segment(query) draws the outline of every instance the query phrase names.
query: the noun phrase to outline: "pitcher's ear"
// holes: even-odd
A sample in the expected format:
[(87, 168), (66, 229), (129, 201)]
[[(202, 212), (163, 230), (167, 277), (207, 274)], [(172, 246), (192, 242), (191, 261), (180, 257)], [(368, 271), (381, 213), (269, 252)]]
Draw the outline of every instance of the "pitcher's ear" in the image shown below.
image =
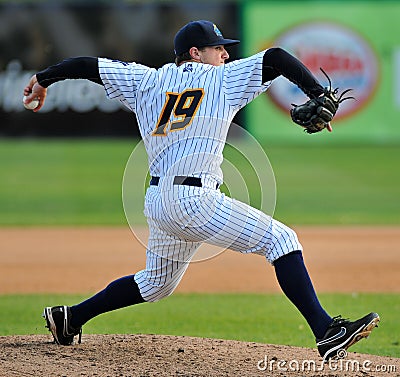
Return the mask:
[(196, 47), (191, 47), (189, 51), (190, 56), (195, 60), (200, 60), (200, 58), (199, 49)]

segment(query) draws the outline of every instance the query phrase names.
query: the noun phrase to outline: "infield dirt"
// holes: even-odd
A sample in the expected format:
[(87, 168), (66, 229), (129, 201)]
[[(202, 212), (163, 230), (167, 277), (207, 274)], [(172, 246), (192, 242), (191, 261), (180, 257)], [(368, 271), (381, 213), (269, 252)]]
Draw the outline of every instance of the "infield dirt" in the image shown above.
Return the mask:
[[(85, 335), (84, 343), (68, 347), (59, 347), (51, 343), (48, 335), (0, 337), (0, 376), (255, 376), (369, 376), (400, 376), (400, 359), (350, 353), (344, 362), (321, 368), (320, 359), (315, 349), (302, 348), (214, 339), (136, 334), (132, 335)], [(70, 293), (93, 292), (103, 288), (108, 282), (120, 276), (133, 273), (144, 267), (145, 248), (132, 234), (128, 228), (0, 228), (0, 293)], [(318, 292), (400, 292), (400, 227), (295, 227), (304, 248), (305, 259)], [(228, 251), (212, 257), (217, 252), (206, 248), (200, 251), (206, 260), (192, 263), (176, 292), (280, 292), (273, 273), (262, 257), (242, 255)], [(145, 240), (146, 230), (140, 229), (135, 232), (140, 240)]]

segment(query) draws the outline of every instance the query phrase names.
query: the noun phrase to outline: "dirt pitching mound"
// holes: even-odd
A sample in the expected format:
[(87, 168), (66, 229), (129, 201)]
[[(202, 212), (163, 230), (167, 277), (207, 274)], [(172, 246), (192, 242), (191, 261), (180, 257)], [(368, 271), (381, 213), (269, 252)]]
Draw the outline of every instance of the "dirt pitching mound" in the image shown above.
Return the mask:
[(313, 349), (214, 339), (174, 336), (148, 335), (84, 335), (84, 342), (70, 347), (60, 347), (51, 342), (49, 335), (15, 336), (0, 337), (0, 376), (129, 376), (241, 376), (316, 376), (353, 376), (373, 377), (384, 376), (400, 376), (400, 359), (353, 353), (348, 353), (347, 358), (323, 365), (317, 351)]

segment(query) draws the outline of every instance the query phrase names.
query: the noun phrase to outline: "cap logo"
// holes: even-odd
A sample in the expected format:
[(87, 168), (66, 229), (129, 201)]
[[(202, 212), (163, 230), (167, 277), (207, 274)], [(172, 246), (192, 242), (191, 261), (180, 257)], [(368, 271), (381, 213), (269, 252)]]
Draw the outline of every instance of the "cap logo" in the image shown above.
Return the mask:
[(214, 31), (217, 36), (219, 37), (223, 37), (221, 32), (215, 24), (213, 24)]

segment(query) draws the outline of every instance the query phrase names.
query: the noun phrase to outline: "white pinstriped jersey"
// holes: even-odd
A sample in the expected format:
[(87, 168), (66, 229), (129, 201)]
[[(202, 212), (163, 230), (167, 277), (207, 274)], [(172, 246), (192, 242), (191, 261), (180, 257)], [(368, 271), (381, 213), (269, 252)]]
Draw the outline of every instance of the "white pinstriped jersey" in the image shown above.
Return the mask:
[[(301, 246), (294, 231), (259, 210), (224, 195), (215, 185), (223, 180), (220, 166), (223, 160), (222, 153), (230, 124), (237, 111), (269, 87), (270, 83), (262, 83), (262, 66), (264, 51), (248, 58), (235, 61), (218, 67), (201, 63), (187, 62), (178, 67), (174, 64), (168, 64), (157, 70), (135, 63), (127, 63), (99, 58), (99, 71), (108, 97), (119, 100), (136, 114), (149, 159), (150, 175), (160, 177), (159, 184), (150, 186), (146, 192), (144, 210), (150, 230), (146, 254), (146, 269), (135, 273), (135, 280), (145, 301), (156, 301), (171, 294), (179, 283), (195, 253), (203, 242), (243, 253), (253, 253), (263, 255), (271, 264), (278, 258), (294, 250), (301, 250)], [(201, 177), (202, 187), (173, 184), (175, 175)]]
[(218, 67), (202, 63), (188, 62), (178, 67), (173, 63), (165, 65), (158, 70), (136, 63), (127, 63), (102, 58), (98, 60), (100, 75), (109, 98), (119, 100), (136, 114), (141, 135), (148, 153), (150, 173), (153, 176), (197, 176), (203, 173), (211, 174), (221, 183), (223, 178), (220, 168), (223, 159), (222, 154), (229, 127), (236, 112), (269, 87), (270, 83), (262, 84), (262, 62), (265, 50), (250, 57), (232, 62)]

